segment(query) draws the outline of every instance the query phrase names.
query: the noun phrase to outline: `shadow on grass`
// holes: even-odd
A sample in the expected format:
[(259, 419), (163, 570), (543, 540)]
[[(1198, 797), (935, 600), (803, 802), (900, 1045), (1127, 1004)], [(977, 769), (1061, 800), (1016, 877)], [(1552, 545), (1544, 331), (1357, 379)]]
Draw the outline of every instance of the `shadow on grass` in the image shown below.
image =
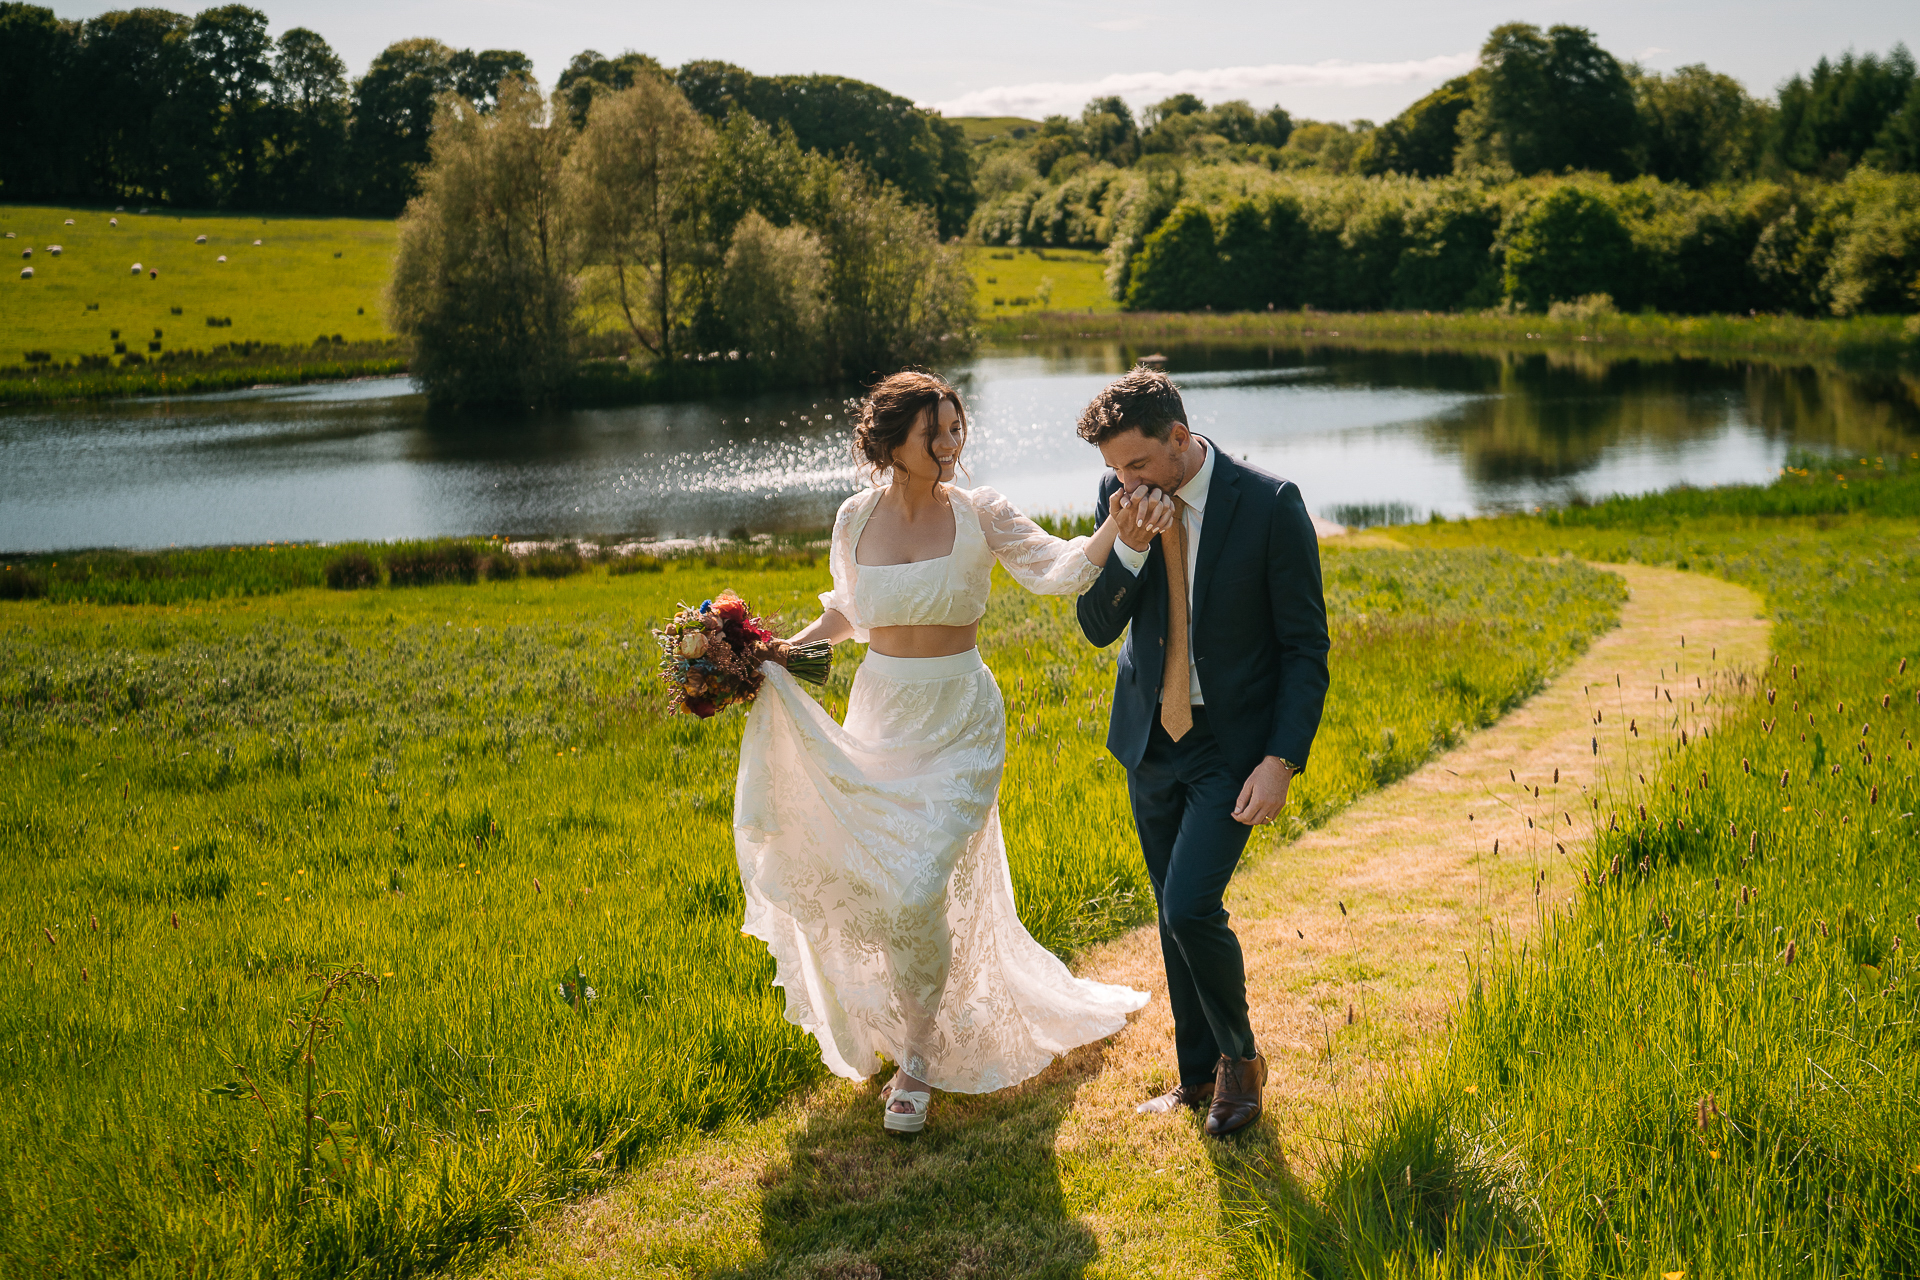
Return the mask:
[(1077, 1050), (1021, 1086), (986, 1095), (936, 1093), (925, 1132), (907, 1139), (882, 1131), (879, 1088), (890, 1073), (877, 1074), (869, 1086), (815, 1112), (789, 1143), (787, 1156), (763, 1175), (762, 1240), (766, 1258), (731, 1276), (823, 1280), (953, 1280), (1017, 1275), (1057, 1280), (1079, 1277), (1098, 1252), (1094, 1237), (1066, 1206), (1055, 1153), (1057, 1131), (1083, 1084), (1098, 1071), (1107, 1046), (1097, 1043)]

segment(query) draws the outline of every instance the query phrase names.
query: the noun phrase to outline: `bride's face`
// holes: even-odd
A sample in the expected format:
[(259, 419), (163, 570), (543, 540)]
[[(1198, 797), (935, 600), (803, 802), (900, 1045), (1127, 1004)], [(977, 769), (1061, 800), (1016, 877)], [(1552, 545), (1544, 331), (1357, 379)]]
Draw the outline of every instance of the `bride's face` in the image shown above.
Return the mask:
[(967, 431), (956, 405), (949, 399), (942, 399), (929, 410), (923, 412), (911, 435), (894, 450), (892, 460), (895, 480), (928, 485), (953, 481)]

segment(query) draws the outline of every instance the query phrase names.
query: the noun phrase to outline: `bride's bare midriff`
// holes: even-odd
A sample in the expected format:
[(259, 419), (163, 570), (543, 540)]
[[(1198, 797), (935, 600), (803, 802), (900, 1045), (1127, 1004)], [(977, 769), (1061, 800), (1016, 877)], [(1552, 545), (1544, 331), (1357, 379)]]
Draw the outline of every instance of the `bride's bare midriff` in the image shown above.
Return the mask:
[(870, 631), (870, 650), (887, 656), (909, 658), (928, 658), (949, 656), (966, 652), (976, 646), (978, 623), (959, 626), (929, 625), (873, 627)]

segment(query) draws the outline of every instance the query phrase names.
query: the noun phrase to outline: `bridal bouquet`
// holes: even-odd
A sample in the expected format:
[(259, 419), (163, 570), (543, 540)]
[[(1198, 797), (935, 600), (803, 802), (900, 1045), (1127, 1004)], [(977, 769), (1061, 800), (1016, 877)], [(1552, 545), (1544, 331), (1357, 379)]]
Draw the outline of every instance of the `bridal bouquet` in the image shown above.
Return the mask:
[(823, 684), (831, 668), (832, 644), (822, 641), (796, 646), (781, 641), (751, 613), (745, 601), (729, 590), (695, 608), (683, 605), (666, 627), (653, 631), (662, 651), (660, 673), (676, 706), (704, 719), (733, 704), (752, 702), (764, 681), (759, 665), (766, 660), (781, 664), (796, 678)]

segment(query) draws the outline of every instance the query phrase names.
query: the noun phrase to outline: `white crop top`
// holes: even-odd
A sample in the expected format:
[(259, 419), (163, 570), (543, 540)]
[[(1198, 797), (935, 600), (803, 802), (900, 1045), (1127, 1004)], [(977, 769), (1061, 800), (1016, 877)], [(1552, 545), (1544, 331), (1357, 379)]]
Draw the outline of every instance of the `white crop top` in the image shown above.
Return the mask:
[(871, 627), (910, 625), (968, 625), (984, 616), (994, 560), (998, 559), (1021, 585), (1038, 594), (1079, 595), (1102, 573), (1083, 553), (1087, 538), (1061, 539), (1048, 534), (992, 488), (963, 489), (947, 486), (955, 524), (953, 551), (942, 558), (888, 566), (858, 565), (854, 558), (859, 539), (884, 490), (872, 487), (850, 497), (837, 512), (829, 553), (833, 588), (819, 596), (824, 607), (840, 612), (852, 625), (854, 640), (867, 644)]

